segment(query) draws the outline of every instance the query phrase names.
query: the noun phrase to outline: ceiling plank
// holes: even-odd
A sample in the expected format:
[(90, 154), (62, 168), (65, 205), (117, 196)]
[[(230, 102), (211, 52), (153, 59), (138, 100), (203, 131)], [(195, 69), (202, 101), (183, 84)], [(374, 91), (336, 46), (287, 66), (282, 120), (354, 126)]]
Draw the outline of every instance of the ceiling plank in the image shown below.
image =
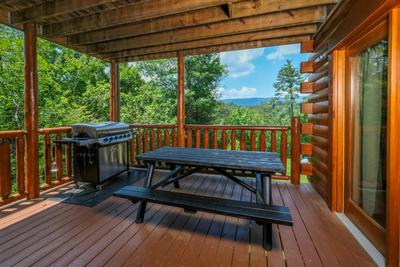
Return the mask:
[(88, 53), (104, 53), (158, 45), (196, 40), (241, 33), (265, 30), (270, 29), (309, 24), (321, 22), (324, 17), (324, 9), (320, 7), (310, 8), (295, 10), (288, 12), (281, 12), (257, 16), (231, 20), (223, 22), (187, 28), (171, 31), (139, 36), (90, 45), (86, 45)]
[(315, 33), (317, 29), (317, 25), (307, 25), (303, 26), (296, 26), (256, 32), (248, 33), (205, 39), (194, 41), (185, 42), (156, 46), (146, 47), (106, 54), (102, 54), (106, 58), (120, 58), (141, 55), (152, 54), (192, 49), (203, 47), (222, 45), (268, 39), (304, 35), (311, 35)]
[(73, 19), (58, 23), (51, 24), (43, 26), (43, 33), (47, 36), (57, 36), (68, 35), (100, 29), (128, 23), (132, 23), (157, 17), (165, 16), (213, 6), (225, 4), (232, 1), (240, 1), (238, 0), (192, 0), (188, 1), (154, 0), (135, 4), (131, 4), (124, 7)]
[[(231, 51), (247, 49), (266, 47), (270, 46), (300, 43), (303, 41), (310, 40), (311, 36), (309, 35), (302, 35), (300, 36), (278, 38), (245, 42), (216, 46), (184, 50), (185, 55), (198, 55), (203, 54), (218, 53), (227, 51)], [(167, 52), (163, 53), (160, 53), (144, 55), (128, 57), (120, 58), (116, 61), (121, 62), (129, 62), (138, 61), (151, 60), (165, 58), (171, 58), (176, 57), (177, 52)]]
[[(126, 24), (111, 28), (82, 33), (74, 35), (68, 36), (67, 42), (73, 44), (85, 44), (108, 41), (118, 39), (140, 35), (195, 26), (229, 20), (230, 19), (221, 7), (209, 7), (211, 8), (202, 9), (186, 13), (179, 14), (131, 24)], [(277, 10), (282, 11), (311, 7), (322, 5), (331, 4), (335, 0), (280, 0), (268, 1), (268, 5), (262, 0), (259, 5), (253, 0), (240, 2), (230, 4), (231, 16), (235, 18), (239, 18), (276, 12)], [(56, 35), (58, 32), (48, 32), (45, 26), (44, 31), (44, 35)], [(57, 34), (63, 35), (61, 32)]]
[(10, 24), (19, 24), (31, 21), (44, 19), (57, 16), (75, 12), (89, 8), (98, 6), (118, 1), (116, 0), (56, 0), (54, 1), (46, 2), (39, 5), (30, 7), (25, 9), (12, 12), (10, 12)]

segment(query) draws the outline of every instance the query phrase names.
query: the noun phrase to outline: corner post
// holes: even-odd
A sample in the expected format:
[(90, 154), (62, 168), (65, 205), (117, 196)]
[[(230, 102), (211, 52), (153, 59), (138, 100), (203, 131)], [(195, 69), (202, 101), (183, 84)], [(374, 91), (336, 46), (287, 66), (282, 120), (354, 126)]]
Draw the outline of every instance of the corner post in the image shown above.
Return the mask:
[(291, 128), (291, 183), (296, 185), (300, 184), (300, 121), (299, 117), (292, 117)]
[(32, 23), (26, 23), (23, 25), (24, 35), (24, 100), (25, 114), (24, 118), (25, 122), (26, 138), (25, 153), (25, 177), (27, 192), (27, 197), (31, 199), (39, 196), (40, 191), (39, 178), (39, 156), (38, 133), (38, 87), (37, 64), (37, 35), (36, 24)]
[(110, 120), (113, 121), (119, 121), (120, 119), (120, 82), (119, 69), (119, 65), (116, 61), (112, 61), (110, 65)]
[(178, 142), (178, 146), (181, 147), (185, 147), (185, 107), (184, 84), (184, 66), (185, 62), (184, 53), (183, 51), (179, 51), (177, 52), (178, 62), (178, 76), (177, 99), (177, 122)]

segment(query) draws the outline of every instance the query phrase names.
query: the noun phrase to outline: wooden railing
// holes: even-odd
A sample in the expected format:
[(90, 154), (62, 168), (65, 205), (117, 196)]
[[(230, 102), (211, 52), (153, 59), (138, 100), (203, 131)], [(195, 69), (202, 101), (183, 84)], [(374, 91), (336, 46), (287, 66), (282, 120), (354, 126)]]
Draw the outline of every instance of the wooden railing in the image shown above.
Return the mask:
[[(214, 125), (185, 125), (185, 147), (210, 148), (237, 150), (264, 151), (275, 151), (280, 153), (282, 162), (287, 166), (289, 153), (291, 158), (291, 174), (283, 173), (277, 178), (284, 179), (291, 179), (293, 183), (299, 183), (300, 156), (300, 123), (298, 118), (294, 118), (291, 126), (236, 126)], [(25, 174), (25, 164), (24, 160), (25, 150), (25, 131), (2, 131), (0, 135), (0, 206), (20, 199), (27, 196), (26, 178), (30, 174)], [(70, 181), (72, 177), (72, 150), (70, 145), (62, 146), (53, 142), (71, 134), (71, 127), (61, 127), (59, 128), (48, 128), (39, 130), (41, 184), (40, 188), (44, 190), (61, 184)], [(144, 166), (135, 159), (136, 155), (164, 146), (177, 146), (177, 126), (170, 124), (132, 124), (133, 139), (130, 143), (130, 158), (132, 166)], [(291, 147), (287, 146), (291, 138)]]
[(59, 185), (62, 183), (70, 181), (72, 176), (72, 159), (71, 155), (72, 151), (71, 145), (68, 144), (64, 146), (57, 144), (52, 141), (56, 140), (60, 140), (64, 137), (69, 137), (71, 133), (71, 127), (60, 127), (58, 128), (50, 128), (40, 129), (39, 132), (43, 140), (43, 149), (39, 150), (43, 152), (44, 179), (44, 183), (41, 184), (41, 189), (47, 189), (51, 187)]
[(6, 131), (0, 132), (0, 205), (3, 205), (25, 197), (25, 181), (24, 162), (25, 140), (24, 138), (25, 132), (17, 130), (19, 131)]
[[(291, 126), (237, 126), (215, 125), (185, 125), (185, 147), (209, 148), (235, 150), (266, 151), (278, 152), (284, 165), (287, 167), (289, 150), (295, 157), (291, 163), (291, 169), (294, 170), (294, 176), (289, 177), (286, 172), (275, 178), (287, 179), (291, 178), (293, 183), (298, 183), (299, 179), (297, 172), (300, 159), (298, 158), (299, 152), (299, 128), (298, 118), (294, 118)], [(170, 124), (159, 124), (155, 125), (149, 124), (132, 124), (131, 127), (134, 136), (130, 145), (130, 158), (132, 166), (143, 166), (143, 163), (135, 159), (136, 155), (164, 146), (176, 146), (177, 142), (177, 126)], [(289, 149), (288, 142), (288, 138), (292, 139), (292, 145)]]

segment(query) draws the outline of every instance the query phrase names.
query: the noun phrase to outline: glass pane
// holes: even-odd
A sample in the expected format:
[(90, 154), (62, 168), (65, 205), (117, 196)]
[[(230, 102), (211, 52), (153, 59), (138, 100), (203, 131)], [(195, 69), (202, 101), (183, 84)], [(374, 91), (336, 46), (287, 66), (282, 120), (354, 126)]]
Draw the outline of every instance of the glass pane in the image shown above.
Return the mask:
[(387, 79), (388, 55), (387, 57), (388, 44), (387, 40), (382, 40), (373, 46), (365, 50), (357, 57), (351, 58), (352, 72), (352, 78), (353, 98), (355, 111), (354, 115), (353, 146), (353, 166), (352, 189), (352, 198), (366, 213), (383, 227), (385, 227), (386, 211), (386, 151), (387, 99)]

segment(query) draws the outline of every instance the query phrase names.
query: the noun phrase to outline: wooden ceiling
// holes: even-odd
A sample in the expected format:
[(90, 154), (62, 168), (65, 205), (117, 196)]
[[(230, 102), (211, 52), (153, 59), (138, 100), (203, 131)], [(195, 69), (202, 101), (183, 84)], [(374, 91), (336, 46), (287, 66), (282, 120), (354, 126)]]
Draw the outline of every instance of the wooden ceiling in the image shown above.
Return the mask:
[(122, 62), (174, 57), (177, 51), (183, 50), (187, 55), (201, 54), (295, 43), (310, 40), (338, 0), (29, 0), (0, 0), (0, 22), (20, 29), (25, 22), (37, 22), (39, 36), (57, 43), (104, 60)]

